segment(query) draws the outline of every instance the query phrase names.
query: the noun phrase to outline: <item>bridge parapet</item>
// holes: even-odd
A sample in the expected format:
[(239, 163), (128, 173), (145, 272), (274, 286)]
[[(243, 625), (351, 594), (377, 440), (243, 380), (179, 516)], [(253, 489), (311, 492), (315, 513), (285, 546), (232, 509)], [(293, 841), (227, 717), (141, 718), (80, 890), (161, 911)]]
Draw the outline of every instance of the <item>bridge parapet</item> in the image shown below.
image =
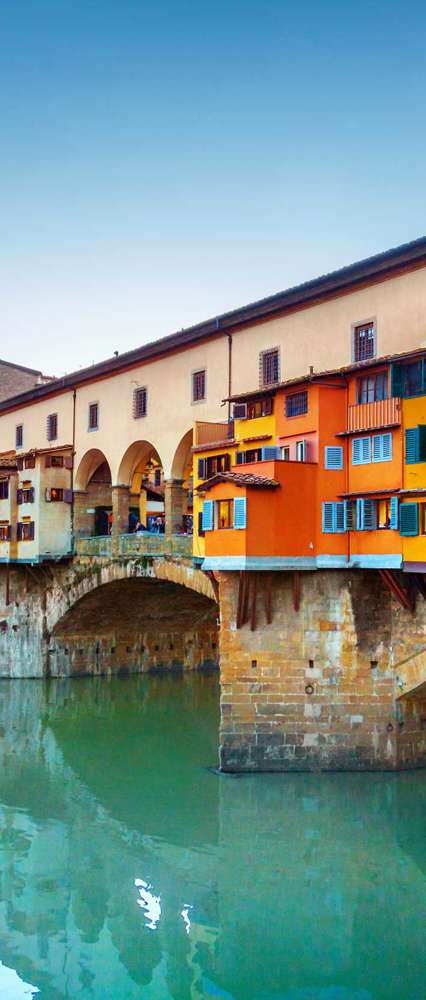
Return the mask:
[(147, 555), (192, 558), (192, 536), (154, 534), (149, 532), (141, 534), (122, 534), (116, 540), (111, 536), (96, 536), (76, 539), (75, 555), (79, 557), (102, 558), (108, 557), (112, 558), (114, 554), (115, 542), (117, 542), (117, 555), (121, 558), (131, 558)]

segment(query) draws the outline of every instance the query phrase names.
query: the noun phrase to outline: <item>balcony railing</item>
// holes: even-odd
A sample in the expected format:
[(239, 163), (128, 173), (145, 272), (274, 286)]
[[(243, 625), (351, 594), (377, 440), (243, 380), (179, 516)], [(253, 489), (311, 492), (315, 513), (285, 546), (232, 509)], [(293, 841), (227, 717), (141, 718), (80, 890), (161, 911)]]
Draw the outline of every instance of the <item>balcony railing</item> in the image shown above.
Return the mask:
[(348, 423), (347, 432), (350, 433), (384, 427), (398, 425), (401, 421), (401, 407), (399, 398), (391, 398), (374, 402), (351, 405), (348, 408)]
[[(193, 540), (192, 535), (176, 535), (168, 536), (164, 534), (156, 534), (147, 532), (142, 534), (124, 534), (119, 536), (119, 557), (134, 557), (146, 555), (171, 555), (190, 558), (192, 554)], [(97, 558), (104, 557), (112, 557), (113, 551), (113, 538), (109, 536), (82, 537), (76, 540), (75, 553), (79, 556), (93, 557)]]

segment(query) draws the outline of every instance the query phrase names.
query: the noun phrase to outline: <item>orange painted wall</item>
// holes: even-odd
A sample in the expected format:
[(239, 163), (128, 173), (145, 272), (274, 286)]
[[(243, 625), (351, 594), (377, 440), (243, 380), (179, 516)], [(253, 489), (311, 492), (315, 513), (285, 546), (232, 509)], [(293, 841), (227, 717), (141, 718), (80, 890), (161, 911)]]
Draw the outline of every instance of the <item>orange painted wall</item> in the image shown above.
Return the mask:
[(355, 556), (358, 554), (397, 554), (402, 552), (402, 540), (399, 531), (387, 529), (372, 531), (361, 531), (351, 532), (349, 537), (350, 555)]
[(365, 491), (399, 489), (402, 485), (403, 468), (402, 433), (401, 427), (389, 429), (392, 434), (392, 460), (383, 462), (371, 462), (365, 465), (352, 465), (352, 443), (353, 437), (359, 437), (372, 436), (377, 433), (386, 433), (388, 429), (369, 431), (363, 434), (348, 438), (349, 465), (349, 479), (348, 492), (358, 492)]

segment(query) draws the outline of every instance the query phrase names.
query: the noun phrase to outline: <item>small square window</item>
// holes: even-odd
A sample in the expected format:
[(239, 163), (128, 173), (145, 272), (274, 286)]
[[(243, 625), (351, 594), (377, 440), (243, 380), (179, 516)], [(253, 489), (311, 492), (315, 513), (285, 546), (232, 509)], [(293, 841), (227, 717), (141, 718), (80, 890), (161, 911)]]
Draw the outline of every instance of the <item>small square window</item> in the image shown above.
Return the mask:
[(301, 392), (295, 393), (286, 396), (285, 405), (286, 417), (292, 417), (305, 414), (308, 412), (308, 394), (306, 390)]
[(99, 408), (98, 403), (90, 403), (89, 406), (89, 418), (88, 425), (90, 431), (97, 430), (99, 425), (98, 421), (99, 417)]
[(200, 370), (192, 373), (192, 401), (197, 402), (204, 401), (206, 397), (206, 370)]
[(133, 415), (135, 419), (141, 418), (146, 416), (147, 412), (147, 391), (146, 387), (139, 387), (134, 390), (133, 397)]
[(376, 351), (376, 334), (374, 321), (372, 321), (358, 325), (353, 328), (353, 362), (359, 362), (375, 357)]
[(23, 425), (21, 424), (16, 426), (16, 448), (20, 448), (23, 447)]
[(260, 355), (260, 385), (263, 386), (272, 385), (278, 383), (280, 379), (280, 355), (278, 347), (262, 352)]
[(50, 441), (56, 440), (58, 435), (58, 417), (56, 413), (50, 414), (47, 418), (47, 439)]

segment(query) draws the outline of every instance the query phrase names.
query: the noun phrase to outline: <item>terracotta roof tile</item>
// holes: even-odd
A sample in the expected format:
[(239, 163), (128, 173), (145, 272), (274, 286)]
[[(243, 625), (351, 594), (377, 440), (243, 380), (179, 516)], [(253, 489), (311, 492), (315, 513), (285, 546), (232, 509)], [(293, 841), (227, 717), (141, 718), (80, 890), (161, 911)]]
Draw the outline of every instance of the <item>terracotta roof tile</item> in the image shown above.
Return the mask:
[(251, 473), (224, 472), (219, 473), (207, 480), (196, 488), (196, 492), (204, 492), (221, 482), (228, 482), (237, 486), (252, 488), (268, 489), (272, 488), (276, 488), (280, 486), (279, 482), (273, 479), (267, 477), (255, 475)]

